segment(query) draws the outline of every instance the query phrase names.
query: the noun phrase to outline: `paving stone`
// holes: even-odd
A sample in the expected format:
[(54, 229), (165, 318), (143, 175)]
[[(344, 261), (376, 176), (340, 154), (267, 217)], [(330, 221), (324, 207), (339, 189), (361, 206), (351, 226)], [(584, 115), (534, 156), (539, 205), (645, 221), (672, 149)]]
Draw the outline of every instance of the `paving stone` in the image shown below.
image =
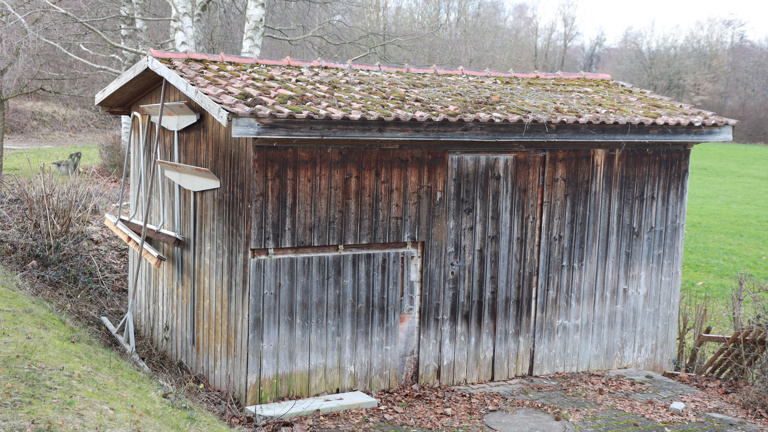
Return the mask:
[[(682, 424), (660, 424), (639, 415), (609, 409), (594, 411), (598, 407), (588, 399), (577, 394), (568, 393), (563, 389), (558, 387), (560, 381), (552, 378), (529, 377), (492, 383), (484, 387), (466, 386), (453, 389), (469, 393), (492, 392), (502, 394), (516, 400), (537, 402), (561, 409), (565, 412), (574, 412), (578, 410), (593, 410), (593, 414), (589, 417), (574, 423), (577, 430), (586, 432), (591, 431), (610, 432), (608, 431), (677, 432), (710, 431), (755, 432), (761, 429), (743, 420), (717, 414), (707, 414), (712, 418), (701, 422)], [(679, 399), (680, 395), (697, 393), (700, 391), (652, 372), (625, 369), (609, 371), (608, 375), (621, 376), (642, 384), (636, 388), (636, 392), (620, 393), (616, 395), (643, 400), (656, 400), (670, 403)]]
[(527, 408), (521, 408), (510, 412), (502, 411), (497, 411), (486, 415), (484, 419), (487, 425), (494, 430), (504, 432), (570, 432), (575, 431), (574, 425), (565, 419), (557, 420), (550, 414)]

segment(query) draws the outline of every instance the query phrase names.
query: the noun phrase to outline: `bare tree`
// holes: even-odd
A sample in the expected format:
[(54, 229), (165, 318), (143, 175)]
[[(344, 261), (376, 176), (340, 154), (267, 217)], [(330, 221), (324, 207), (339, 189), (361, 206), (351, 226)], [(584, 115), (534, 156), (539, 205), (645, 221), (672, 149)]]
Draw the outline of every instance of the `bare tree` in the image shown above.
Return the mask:
[(9, 104), (12, 99), (37, 92), (51, 91), (44, 77), (31, 63), (30, 56), (34, 56), (33, 40), (30, 36), (30, 31), (40, 23), (40, 16), (32, 10), (25, 9), (23, 4), (18, 5), (12, 4), (5, 0), (0, 0), (0, 45), (0, 50), (3, 54), (0, 58), (0, 178), (3, 173), (3, 166), (7, 113)]

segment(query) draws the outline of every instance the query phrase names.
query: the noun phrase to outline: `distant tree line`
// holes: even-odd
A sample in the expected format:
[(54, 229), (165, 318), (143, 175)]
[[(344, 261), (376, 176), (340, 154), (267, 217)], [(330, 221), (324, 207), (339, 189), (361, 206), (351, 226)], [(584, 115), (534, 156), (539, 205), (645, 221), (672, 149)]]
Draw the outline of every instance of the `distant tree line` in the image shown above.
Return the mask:
[(514, 4), (501, 0), (27, 0), (0, 0), (0, 119), (10, 95), (39, 91), (62, 95), (93, 95), (153, 47), (163, 49), (297, 58), (423, 65), (526, 71), (602, 71), (618, 79), (741, 121), (736, 130), (736, 141), (768, 142), (768, 123), (761, 119), (768, 107), (768, 40), (756, 41), (746, 37), (743, 23), (731, 19), (711, 19), (688, 31), (660, 31), (652, 27), (626, 30), (619, 42), (608, 45), (604, 34), (586, 38), (580, 29), (575, 1), (565, 0), (546, 16), (526, 2)]

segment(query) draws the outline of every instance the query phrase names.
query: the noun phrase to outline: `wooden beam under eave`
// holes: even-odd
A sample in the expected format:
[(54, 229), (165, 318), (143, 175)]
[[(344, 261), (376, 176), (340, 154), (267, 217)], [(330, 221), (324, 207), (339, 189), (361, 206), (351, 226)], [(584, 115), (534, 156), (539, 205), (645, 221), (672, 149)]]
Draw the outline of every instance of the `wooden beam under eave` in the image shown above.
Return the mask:
[(108, 114), (118, 116), (127, 115), (127, 116), (131, 114), (131, 112), (129, 108), (103, 108), (102, 111)]
[(232, 137), (240, 138), (298, 139), (384, 141), (402, 142), (413, 141), (440, 141), (493, 142), (501, 146), (526, 142), (553, 143), (691, 143), (731, 141), (733, 127), (729, 125), (719, 126), (616, 124), (599, 124), (489, 123), (394, 121), (285, 119), (238, 117), (232, 119)]

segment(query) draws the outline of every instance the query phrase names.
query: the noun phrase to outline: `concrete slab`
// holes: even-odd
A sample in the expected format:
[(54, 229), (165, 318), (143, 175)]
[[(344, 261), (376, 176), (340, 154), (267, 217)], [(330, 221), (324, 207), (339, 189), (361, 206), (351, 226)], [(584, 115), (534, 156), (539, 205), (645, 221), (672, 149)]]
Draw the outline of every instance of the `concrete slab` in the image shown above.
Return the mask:
[(251, 406), (245, 407), (246, 411), (256, 414), (257, 421), (269, 419), (286, 419), (306, 415), (310, 415), (319, 409), (321, 413), (327, 413), (346, 410), (357, 409), (372, 408), (378, 406), (377, 400), (359, 391), (351, 392), (303, 399)]
[(497, 411), (484, 416), (484, 420), (487, 425), (494, 430), (504, 432), (568, 432), (575, 431), (574, 425), (570, 422), (564, 419), (557, 421), (552, 415), (532, 409), (522, 408), (511, 412), (501, 411)]

